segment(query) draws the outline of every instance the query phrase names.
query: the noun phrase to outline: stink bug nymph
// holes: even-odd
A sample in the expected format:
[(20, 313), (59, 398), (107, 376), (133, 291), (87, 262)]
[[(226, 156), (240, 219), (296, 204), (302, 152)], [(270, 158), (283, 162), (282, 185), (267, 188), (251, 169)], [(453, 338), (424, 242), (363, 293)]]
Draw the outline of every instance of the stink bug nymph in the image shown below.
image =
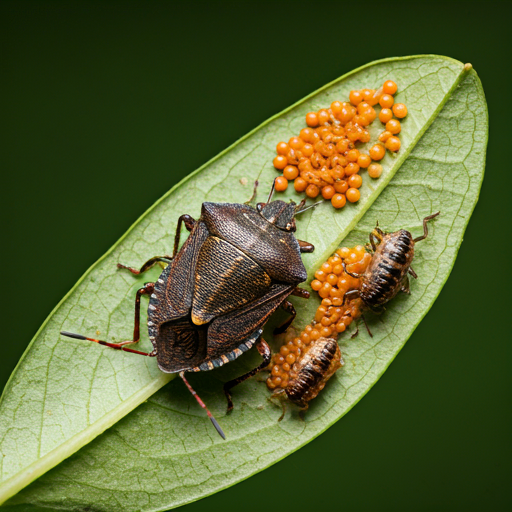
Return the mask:
[(321, 337), (311, 342), (306, 351), (294, 364), (290, 371), (290, 382), (286, 387), (275, 392), (271, 398), (279, 398), (282, 404), (283, 412), (278, 421), (282, 420), (285, 414), (285, 399), (300, 407), (302, 413), (308, 410), (310, 400), (315, 398), (335, 372), (344, 365), (339, 346), (336, 340), (332, 338)]
[(438, 212), (423, 218), (423, 235), (416, 238), (408, 231), (404, 229), (391, 233), (385, 233), (378, 226), (369, 234), (370, 244), (369, 248), (373, 253), (373, 257), (365, 272), (361, 275), (348, 272), (344, 264), (345, 273), (356, 278), (362, 278), (362, 284), (360, 289), (345, 293), (344, 300), (360, 297), (366, 306), (370, 308), (377, 308), (382, 306), (397, 295), (399, 291), (410, 293), (408, 274), (417, 279), (417, 275), (411, 267), (416, 243), (427, 238), (428, 234), (427, 222), (438, 216), (440, 212)]
[[(148, 283), (137, 291), (135, 302), (135, 323), (133, 339), (116, 343), (111, 343), (67, 332), (60, 333), (73, 338), (92, 341), (116, 349), (156, 358), (160, 369), (167, 373), (178, 373), (198, 402), (206, 411), (219, 434), (225, 439), (222, 429), (185, 378), (185, 373), (211, 370), (234, 360), (255, 345), (264, 360), (257, 368), (223, 385), (228, 402), (228, 412), (232, 409), (231, 388), (267, 367), (271, 357), (270, 348), (262, 337), (263, 327), (272, 313), (280, 306), (292, 315), (277, 331), (282, 332), (290, 325), (296, 315), (293, 306), (286, 298), (291, 294), (306, 298), (310, 294), (296, 286), (308, 278), (301, 257), (301, 252), (313, 252), (314, 246), (295, 238), (295, 216), (305, 210), (304, 201), (297, 205), (293, 202), (271, 201), (274, 189), (273, 185), (267, 203), (259, 203), (255, 208), (248, 204), (203, 202), (200, 219), (196, 220), (188, 215), (182, 215), (178, 221), (172, 256), (154, 256), (139, 269), (118, 264), (118, 268), (127, 270), (136, 275), (141, 274), (161, 261), (168, 264), (155, 283)], [(140, 340), (140, 301), (142, 295), (150, 295), (148, 310), (148, 331), (153, 350), (147, 353), (125, 347)], [(191, 234), (178, 252), (182, 222)]]

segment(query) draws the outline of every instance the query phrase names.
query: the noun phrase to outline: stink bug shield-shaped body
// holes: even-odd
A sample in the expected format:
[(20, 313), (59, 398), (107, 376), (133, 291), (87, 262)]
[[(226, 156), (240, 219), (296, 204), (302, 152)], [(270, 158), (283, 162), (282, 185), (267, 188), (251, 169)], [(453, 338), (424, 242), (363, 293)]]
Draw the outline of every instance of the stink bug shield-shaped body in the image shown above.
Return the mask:
[[(153, 257), (139, 269), (118, 265), (136, 274), (144, 272), (160, 261), (169, 263), (155, 283), (148, 283), (137, 292), (135, 308), (135, 324), (133, 340), (117, 343), (110, 343), (65, 332), (61, 334), (81, 339), (86, 339), (117, 349), (157, 358), (159, 368), (165, 373), (178, 373), (210, 418), (219, 432), (224, 437), (221, 429), (185, 378), (184, 373), (210, 370), (234, 360), (255, 345), (264, 359), (263, 363), (248, 373), (225, 384), (224, 388), (228, 401), (228, 412), (233, 407), (230, 391), (232, 387), (267, 367), (270, 361), (270, 349), (261, 336), (265, 324), (272, 313), (281, 306), (292, 315), (278, 330), (283, 332), (294, 318), (295, 312), (287, 297), (291, 294), (308, 297), (308, 293), (298, 288), (298, 284), (306, 280), (307, 274), (301, 259), (301, 252), (313, 252), (314, 246), (295, 239), (295, 216), (302, 206), (277, 200), (270, 203), (272, 192), (267, 203), (259, 203), (255, 209), (247, 204), (203, 202), (200, 218), (196, 221), (188, 215), (182, 215), (178, 221), (173, 256)], [(139, 342), (140, 296), (150, 295), (148, 310), (148, 329), (153, 351), (146, 353), (127, 348), (123, 345)], [(178, 252), (182, 222), (191, 234)]]
[(156, 350), (159, 367), (163, 372), (197, 371), (213, 369), (235, 359), (256, 342), (269, 316), (307, 276), (300, 257), (300, 247), (291, 230), (285, 227), (293, 221), (296, 205), (275, 201), (260, 208), (260, 212), (247, 205), (203, 203), (200, 219), (194, 224), (191, 234), (171, 264), (165, 269), (155, 285), (150, 301), (148, 313), (150, 338)]

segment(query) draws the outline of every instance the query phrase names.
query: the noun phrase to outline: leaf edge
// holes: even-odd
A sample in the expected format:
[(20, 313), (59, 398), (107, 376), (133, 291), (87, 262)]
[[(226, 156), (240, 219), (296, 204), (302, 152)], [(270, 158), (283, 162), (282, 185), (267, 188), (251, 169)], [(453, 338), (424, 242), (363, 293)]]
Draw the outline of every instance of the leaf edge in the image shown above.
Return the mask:
[[(200, 172), (270, 123), (335, 84), (344, 80), (353, 75), (373, 66), (396, 61), (404, 61), (422, 58), (435, 58), (442, 59), (461, 65), (461, 71), (452, 86), (410, 146), (413, 149), (432, 124), (463, 78), (471, 71), (477, 76), (479, 90), (483, 93), (480, 79), (472, 67), (450, 57), (433, 54), (419, 54), (410, 56), (392, 57), (376, 60), (354, 69), (331, 81), (266, 120), (182, 179), (141, 214), (115, 243), (97, 260), (90, 266), (73, 286), (51, 311), (33, 337), (10, 376), (0, 396), (0, 407), (9, 389), (16, 372), (38, 337), (60, 307), (96, 267), (116, 249), (144, 218), (177, 189)], [(76, 434), (59, 446), (0, 484), (0, 505), (16, 494), (35, 480), (96, 438), (174, 378), (175, 374), (163, 374), (124, 401), (90, 426)], [(364, 206), (341, 233), (331, 251), (350, 233), (378, 196), (378, 193), (372, 200), (368, 200)], [(382, 191), (410, 154), (410, 150), (402, 154), (394, 166), (394, 172), (390, 173), (381, 184)], [(278, 462), (288, 455), (287, 454), (240, 480), (240, 482)], [(348, 412), (375, 384), (394, 359), (393, 358), (371, 386), (366, 391), (344, 414)], [(314, 436), (297, 447), (295, 451), (314, 439), (338, 420), (335, 420)], [(232, 484), (190, 501), (182, 503), (178, 506), (201, 499), (231, 486)], [(73, 451), (61, 456), (64, 447), (74, 447)], [(411, 335), (432, 306), (432, 304), (411, 331)], [(488, 112), (486, 107), (486, 117), (487, 125), (486, 144), (488, 139)], [(314, 273), (314, 265), (308, 273), (308, 281)], [(453, 266), (462, 240), (459, 244), (450, 271)], [(465, 232), (470, 216), (462, 231)], [(124, 414), (118, 417), (118, 413), (127, 410)], [(440, 289), (444, 286), (448, 275)], [(330, 252), (326, 249), (325, 254)]]

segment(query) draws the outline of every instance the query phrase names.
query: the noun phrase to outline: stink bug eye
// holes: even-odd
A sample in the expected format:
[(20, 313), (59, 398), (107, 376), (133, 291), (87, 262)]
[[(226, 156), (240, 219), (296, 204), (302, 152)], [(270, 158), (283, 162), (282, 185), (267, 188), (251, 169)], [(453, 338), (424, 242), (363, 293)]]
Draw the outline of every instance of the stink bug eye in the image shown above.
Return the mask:
[(266, 220), (281, 230), (290, 231), (290, 228), (295, 227), (294, 218), (296, 210), (296, 205), (292, 200), (289, 204), (281, 200), (277, 200), (264, 205), (260, 213)]

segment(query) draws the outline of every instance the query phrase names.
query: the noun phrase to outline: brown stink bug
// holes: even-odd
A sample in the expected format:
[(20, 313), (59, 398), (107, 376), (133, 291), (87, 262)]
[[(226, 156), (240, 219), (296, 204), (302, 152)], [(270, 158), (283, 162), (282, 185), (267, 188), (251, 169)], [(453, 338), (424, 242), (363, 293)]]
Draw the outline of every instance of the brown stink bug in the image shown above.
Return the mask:
[[(295, 216), (305, 210), (303, 202), (298, 205), (278, 200), (271, 202), (274, 185), (267, 202), (258, 204), (255, 208), (247, 204), (203, 202), (200, 219), (196, 220), (188, 215), (182, 215), (178, 221), (172, 256), (154, 256), (139, 269), (118, 264), (119, 268), (126, 269), (137, 275), (146, 271), (159, 262), (169, 263), (155, 283), (148, 283), (136, 293), (134, 334), (132, 340), (111, 343), (67, 332), (60, 333), (73, 338), (93, 341), (109, 347), (151, 357), (156, 357), (160, 370), (167, 373), (178, 373), (198, 402), (204, 408), (220, 435), (225, 438), (221, 428), (185, 378), (185, 373), (211, 370), (234, 360), (255, 345), (264, 360), (257, 368), (223, 385), (228, 402), (228, 412), (233, 409), (230, 389), (268, 366), (271, 355), (270, 348), (262, 337), (263, 327), (272, 313), (280, 306), (292, 315), (278, 330), (282, 333), (290, 324), (295, 316), (295, 310), (286, 297), (292, 294), (307, 298), (310, 294), (296, 286), (308, 277), (300, 256), (302, 252), (313, 252), (314, 246), (295, 238)], [(150, 295), (148, 310), (148, 329), (153, 351), (146, 353), (124, 347), (140, 340), (140, 301), (142, 295)], [(191, 234), (178, 252), (182, 222)]]

